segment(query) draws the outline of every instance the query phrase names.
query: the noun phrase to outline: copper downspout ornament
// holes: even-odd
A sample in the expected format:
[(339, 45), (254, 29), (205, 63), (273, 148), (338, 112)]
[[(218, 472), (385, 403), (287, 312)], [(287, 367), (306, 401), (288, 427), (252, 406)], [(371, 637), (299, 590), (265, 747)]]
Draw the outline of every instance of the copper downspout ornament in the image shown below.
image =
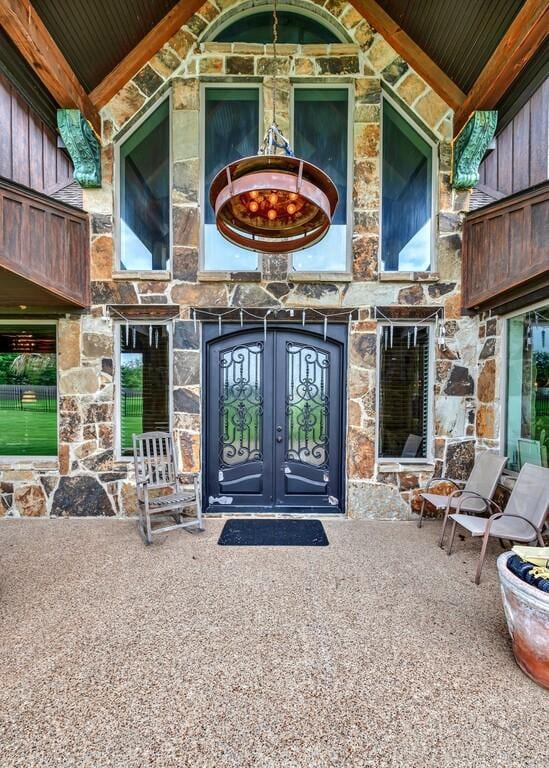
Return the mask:
[(273, 6), (273, 120), (256, 155), (232, 162), (218, 173), (211, 184), (209, 196), (215, 214), (218, 231), (229, 241), (245, 249), (270, 253), (286, 253), (304, 249), (320, 241), (327, 233), (338, 202), (338, 192), (331, 178), (316, 166), (294, 156), (289, 144), (276, 123), (276, 99), (278, 19), (275, 0)]

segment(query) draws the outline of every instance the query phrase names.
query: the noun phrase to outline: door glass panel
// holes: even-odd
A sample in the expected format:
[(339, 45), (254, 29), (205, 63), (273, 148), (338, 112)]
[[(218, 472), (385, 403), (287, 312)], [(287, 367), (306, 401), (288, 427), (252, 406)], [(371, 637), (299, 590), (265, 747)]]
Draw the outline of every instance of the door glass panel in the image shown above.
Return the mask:
[(262, 369), (263, 343), (258, 342), (243, 346), (238, 346), (222, 351), (219, 357), (221, 394), (220, 399), (220, 433), (221, 437), (220, 454), (220, 466), (225, 467), (232, 466), (254, 460), (262, 460), (262, 431), (263, 397)]
[(288, 378), (287, 383), (288, 389), (286, 397), (286, 459), (293, 460), (319, 467), (327, 466), (328, 456), (329, 381), (328, 377), (330, 361), (328, 353), (314, 347), (291, 342), (287, 342), (286, 347)]

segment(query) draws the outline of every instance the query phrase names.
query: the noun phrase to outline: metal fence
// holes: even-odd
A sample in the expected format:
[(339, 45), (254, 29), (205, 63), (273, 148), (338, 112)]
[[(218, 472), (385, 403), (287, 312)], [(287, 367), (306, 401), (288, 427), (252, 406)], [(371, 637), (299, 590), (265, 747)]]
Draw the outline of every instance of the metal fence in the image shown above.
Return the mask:
[(35, 385), (0, 385), (0, 410), (29, 410), (47, 412), (56, 412), (57, 408), (57, 386)]
[(122, 388), (121, 396), (122, 395), (121, 401), (122, 415), (128, 417), (138, 417), (143, 415), (143, 401), (142, 392), (139, 390), (130, 389), (126, 388)]
[(545, 387), (543, 392), (538, 391), (536, 394), (536, 417), (549, 416), (549, 390)]

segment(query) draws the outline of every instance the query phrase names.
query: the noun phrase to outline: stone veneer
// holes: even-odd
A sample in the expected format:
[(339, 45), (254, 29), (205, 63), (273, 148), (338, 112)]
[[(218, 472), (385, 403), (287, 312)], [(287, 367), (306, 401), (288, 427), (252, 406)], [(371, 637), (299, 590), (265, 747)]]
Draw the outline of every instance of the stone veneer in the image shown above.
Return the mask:
[[(287, 257), (263, 256), (260, 273), (203, 275), (200, 271), (199, 148), (200, 80), (246, 82), (247, 77), (263, 84), (265, 126), (269, 123), (272, 100), (272, 46), (202, 42), (211, 23), (233, 13), (238, 3), (219, 0), (206, 3), (102, 110), (102, 189), (84, 191), (84, 207), (91, 213), (91, 307), (88, 313), (59, 321), (59, 461), (0, 466), (2, 490), (14, 493), (16, 515), (134, 515), (137, 508), (130, 464), (115, 462), (113, 439), (114, 393), (113, 321), (108, 313), (108, 304), (178, 304), (181, 310), (174, 324), (174, 427), (184, 472), (200, 469), (200, 336), (190, 319), (190, 307), (281, 307), (358, 308), (359, 316), (350, 326), (348, 384), (347, 513), (353, 517), (410, 517), (409, 495), (435, 473), (465, 479), (477, 448), (498, 449), (499, 328), (495, 320), (460, 316), (460, 282), (461, 212), (468, 209), (468, 195), (450, 188), (452, 114), (449, 108), (348, 2), (326, 0), (324, 8), (348, 35), (350, 43), (325, 45), (279, 45), (279, 103), (276, 116), (283, 131), (288, 132), (290, 82), (346, 82), (354, 88), (354, 224), (351, 274), (321, 275), (289, 273)], [(447, 344), (436, 349), (435, 414), (435, 465), (379, 466), (375, 460), (376, 321), (372, 318), (374, 305), (444, 308)], [(382, 87), (391, 92), (417, 116), (439, 142), (439, 197), (437, 274), (402, 274), (390, 280), (378, 272), (380, 188), (380, 100)], [(171, 274), (163, 276), (115, 273), (115, 252), (113, 240), (113, 171), (114, 141), (122, 137), (138, 118), (166, 93), (171, 88), (173, 147), (173, 246)]]

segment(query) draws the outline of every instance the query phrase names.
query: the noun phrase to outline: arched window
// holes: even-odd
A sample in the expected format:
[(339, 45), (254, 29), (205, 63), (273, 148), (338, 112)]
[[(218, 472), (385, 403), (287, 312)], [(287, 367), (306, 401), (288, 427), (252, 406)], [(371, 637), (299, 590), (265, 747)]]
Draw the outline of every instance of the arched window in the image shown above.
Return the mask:
[[(279, 43), (296, 44), (325, 44), (342, 42), (342, 38), (337, 35), (332, 29), (321, 21), (303, 13), (289, 10), (278, 10), (278, 39)], [(271, 10), (254, 10), (250, 13), (242, 16), (230, 23), (213, 36), (212, 41), (223, 42), (234, 42), (267, 44), (272, 42), (273, 34), (273, 19)]]

